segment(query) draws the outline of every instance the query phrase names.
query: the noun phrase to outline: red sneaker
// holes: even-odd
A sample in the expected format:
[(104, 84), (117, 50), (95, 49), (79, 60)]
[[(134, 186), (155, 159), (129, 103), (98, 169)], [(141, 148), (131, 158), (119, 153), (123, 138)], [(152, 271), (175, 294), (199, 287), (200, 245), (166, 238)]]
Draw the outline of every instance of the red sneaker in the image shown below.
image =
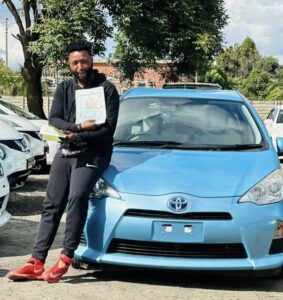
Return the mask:
[[(59, 260), (49, 269), (42, 274), (42, 278), (49, 283), (56, 283), (60, 281), (62, 277), (67, 271), (73, 260), (67, 256), (63, 254), (61, 254)], [(61, 268), (59, 266), (59, 262), (62, 261), (65, 265), (65, 266)]]
[(16, 270), (11, 270), (7, 275), (8, 278), (15, 281), (30, 280), (42, 280), (42, 274), (44, 271), (44, 263), (37, 259), (33, 258), (29, 258), (24, 266)]

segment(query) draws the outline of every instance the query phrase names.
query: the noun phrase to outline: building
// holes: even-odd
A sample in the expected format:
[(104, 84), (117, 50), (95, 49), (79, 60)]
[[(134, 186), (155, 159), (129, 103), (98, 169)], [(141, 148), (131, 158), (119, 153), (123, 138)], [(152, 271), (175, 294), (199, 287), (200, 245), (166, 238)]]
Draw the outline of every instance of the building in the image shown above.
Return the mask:
[[(136, 86), (151, 87), (155, 87), (160, 88), (165, 81), (162, 77), (158, 72), (158, 71), (151, 68), (146, 68), (142, 74), (136, 74), (133, 81), (125, 80), (122, 79), (120, 71), (114, 67), (111, 63), (105, 60), (94, 60), (93, 64), (95, 69), (98, 69), (98, 71), (105, 74), (108, 80), (114, 83), (121, 94), (125, 89)], [(158, 64), (160, 69), (165, 66), (166, 63), (160, 62)]]

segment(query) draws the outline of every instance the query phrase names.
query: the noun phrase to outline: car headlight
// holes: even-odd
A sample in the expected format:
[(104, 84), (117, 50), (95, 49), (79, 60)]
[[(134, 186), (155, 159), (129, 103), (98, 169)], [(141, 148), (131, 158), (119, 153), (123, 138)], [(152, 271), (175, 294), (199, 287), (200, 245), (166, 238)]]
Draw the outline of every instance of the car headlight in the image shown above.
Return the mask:
[(6, 155), (6, 153), (4, 149), (0, 146), (0, 158), (1, 160), (5, 159)]
[(108, 197), (120, 199), (120, 196), (118, 192), (113, 189), (110, 185), (101, 178), (99, 178), (99, 179), (95, 185), (95, 186), (92, 193), (91, 194), (92, 197), (97, 198), (101, 198)]
[(252, 202), (258, 205), (261, 205), (275, 203), (283, 200), (283, 179), (281, 170), (277, 169), (262, 180), (249, 190), (246, 194), (241, 197), (239, 201), (240, 203), (247, 202)]

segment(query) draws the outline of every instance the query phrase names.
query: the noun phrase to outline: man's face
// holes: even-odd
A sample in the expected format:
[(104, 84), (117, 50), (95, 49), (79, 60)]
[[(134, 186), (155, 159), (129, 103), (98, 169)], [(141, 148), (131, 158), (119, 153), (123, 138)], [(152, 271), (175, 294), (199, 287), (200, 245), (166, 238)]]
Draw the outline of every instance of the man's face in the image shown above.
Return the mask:
[(92, 58), (91, 57), (87, 51), (83, 50), (79, 51), (75, 51), (70, 53), (69, 56), (69, 65), (72, 72), (75, 76), (77, 80), (83, 82), (85, 81), (93, 66)]

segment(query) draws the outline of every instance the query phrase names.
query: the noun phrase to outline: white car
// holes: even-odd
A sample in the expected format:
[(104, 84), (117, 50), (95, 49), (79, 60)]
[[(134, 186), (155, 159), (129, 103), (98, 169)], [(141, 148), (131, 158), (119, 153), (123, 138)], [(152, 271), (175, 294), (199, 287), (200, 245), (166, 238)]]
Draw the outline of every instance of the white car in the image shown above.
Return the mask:
[[(17, 115), (26, 119), (33, 123), (33, 124), (39, 128), (40, 128), (44, 125), (48, 125), (48, 121), (43, 119), (41, 119), (35, 115), (29, 112), (28, 112), (21, 108), (1, 98), (0, 101), (0, 113), (2, 111), (10, 115)], [(60, 145), (59, 143), (53, 141), (49, 141), (47, 142), (48, 144), (49, 150), (46, 154), (46, 163), (47, 165), (51, 165), (53, 161), (55, 155)]]
[(265, 126), (272, 140), (274, 146), (277, 151), (278, 151), (277, 146), (277, 139), (282, 140), (283, 143), (283, 105), (279, 105), (279, 106), (274, 107), (270, 112), (264, 121)]
[(1, 160), (0, 163), (0, 227), (4, 226), (9, 220), (10, 220), (11, 216), (6, 210), (7, 205), (9, 197), (9, 183), (6, 175), (1, 164)]
[(30, 144), (26, 138), (12, 127), (0, 121), (0, 158), (4, 169), (9, 181), (11, 189), (14, 189), (23, 186), (34, 165), (35, 161), (33, 154), (31, 150)]
[(31, 145), (31, 149), (35, 158), (36, 163), (32, 170), (39, 171), (46, 166), (46, 154), (49, 150), (48, 144), (43, 141), (39, 133), (39, 128), (32, 123), (28, 120), (17, 115), (10, 115), (4, 111), (2, 106), (0, 104), (0, 121), (4, 122), (14, 128), (25, 136)]

